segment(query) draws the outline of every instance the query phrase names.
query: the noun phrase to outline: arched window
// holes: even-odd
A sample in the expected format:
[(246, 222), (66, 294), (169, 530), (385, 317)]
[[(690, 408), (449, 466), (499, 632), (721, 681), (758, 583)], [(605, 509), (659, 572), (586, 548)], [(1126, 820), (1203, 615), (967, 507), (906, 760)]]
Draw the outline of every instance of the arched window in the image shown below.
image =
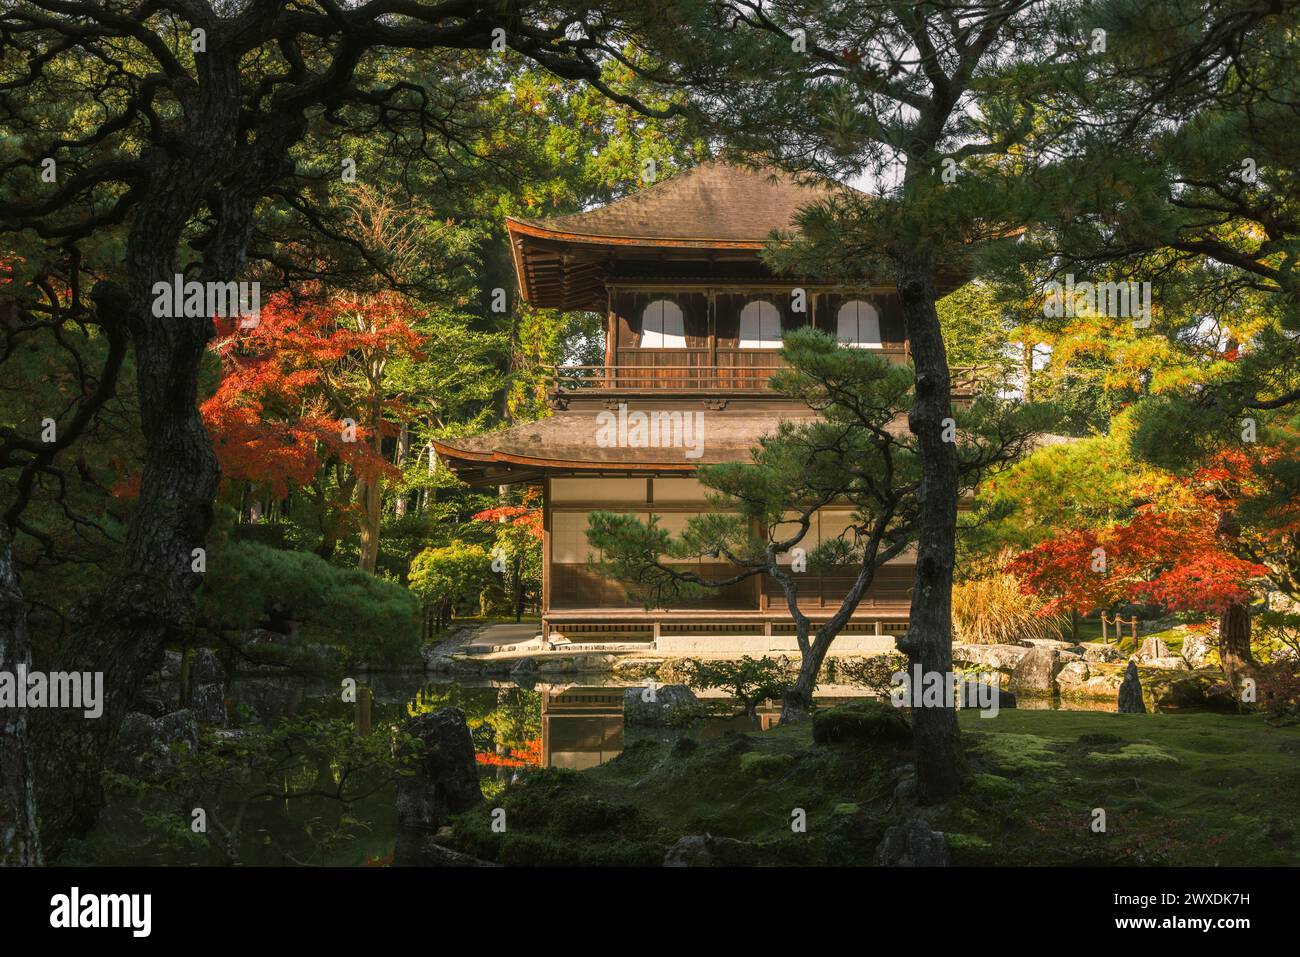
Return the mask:
[(642, 330), (640, 348), (682, 348), (686, 346), (683, 314), (681, 308), (671, 300), (662, 299), (651, 302), (642, 312)]
[(739, 348), (756, 349), (780, 348), (782, 344), (781, 320), (779, 312), (773, 304), (767, 301), (755, 300), (745, 305), (740, 314)]
[(837, 338), (841, 345), (858, 348), (881, 348), (882, 344), (878, 311), (875, 307), (865, 301), (852, 300), (843, 304), (838, 311)]

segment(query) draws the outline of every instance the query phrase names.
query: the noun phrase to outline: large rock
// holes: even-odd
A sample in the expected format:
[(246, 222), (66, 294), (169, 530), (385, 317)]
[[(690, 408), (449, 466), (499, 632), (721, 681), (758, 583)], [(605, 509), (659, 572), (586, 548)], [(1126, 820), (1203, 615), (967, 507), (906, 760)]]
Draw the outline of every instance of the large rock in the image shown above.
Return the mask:
[(1071, 695), (1078, 694), (1090, 676), (1090, 671), (1087, 664), (1081, 660), (1075, 660), (1065, 664), (1057, 675), (1056, 680), (1061, 695)]
[(1152, 711), (1161, 712), (1187, 710), (1216, 710), (1232, 712), (1237, 710), (1236, 702), (1231, 692), (1231, 687), (1224, 682), (1222, 673), (1216, 670), (1206, 670), (1198, 672), (1162, 670), (1144, 673), (1144, 699)]
[(1055, 648), (1035, 647), (1015, 666), (1008, 683), (1008, 689), (1013, 692), (1034, 695), (1054, 695), (1057, 691), (1056, 678), (1063, 666), (1059, 653)]
[(1058, 639), (1031, 638), (1024, 639), (1022, 643), (1031, 647), (1059, 651), (1068, 651), (1073, 650), (1077, 651), (1077, 646), (1074, 642)]
[(1213, 647), (1209, 634), (1198, 632), (1191, 632), (1186, 635), (1182, 647), (1182, 656), (1192, 670), (1204, 666)]
[(215, 654), (210, 649), (200, 648), (196, 652), (191, 663), (189, 679), (190, 691), (190, 709), (200, 723), (225, 727), (227, 723), (226, 694), (226, 674)]
[(989, 682), (958, 679), (958, 706), (979, 708), (979, 702), (996, 698), (998, 710), (1016, 709), (1016, 695), (996, 685), (989, 686)]
[(1100, 673), (1091, 673), (1089, 678), (1078, 688), (1074, 697), (1102, 699), (1112, 701), (1116, 700), (1120, 688), (1124, 679), (1124, 675), (1116, 670)]
[(629, 687), (624, 690), (624, 714), (626, 724), (657, 727), (667, 724), (674, 711), (683, 707), (696, 704), (698, 700), (692, 691), (684, 685), (670, 684), (654, 687), (653, 695), (650, 694), (650, 685)]
[(733, 839), (705, 834), (681, 837), (667, 852), (663, 862), (663, 867), (692, 867), (747, 866), (755, 863), (756, 852), (752, 845)]
[(265, 722), (284, 719), (297, 713), (304, 699), (304, 688), (301, 682), (287, 681), (283, 678), (248, 677), (238, 678), (231, 682), (228, 692), (230, 699), (237, 708), (251, 715), (256, 721)]
[(419, 830), (398, 830), (392, 866), (404, 867), (494, 867), (498, 865), (446, 847), (441, 844), (437, 835)]
[(1031, 651), (1031, 647), (1020, 645), (990, 644), (968, 644), (961, 643), (953, 645), (953, 661), (972, 664), (1003, 671), (1010, 671)]
[(1141, 686), (1135, 661), (1130, 661), (1118, 692), (1118, 713), (1147, 713), (1143, 700)]
[(450, 815), (470, 809), (483, 801), (473, 744), (464, 713), (456, 707), (416, 716), (405, 723), (403, 730), (417, 739), (413, 749), (404, 748), (400, 756), (415, 773), (398, 777), (396, 800), (399, 827), (435, 831)]
[(198, 723), (190, 710), (181, 710), (159, 717), (154, 717), (138, 712), (127, 713), (120, 727), (110, 762), (112, 768), (122, 774), (143, 779), (153, 779), (176, 768), (181, 755), (197, 748), (199, 741)]
[(1115, 645), (1098, 642), (1086, 642), (1080, 644), (1085, 661), (1106, 663), (1123, 661), (1125, 656)]
[(881, 842), (875, 851), (874, 862), (876, 866), (921, 867), (947, 866), (949, 862), (946, 840), (942, 832), (931, 830), (926, 820), (914, 819), (902, 825), (892, 826), (887, 829)]
[(1154, 637), (1147, 637), (1141, 644), (1135, 658), (1140, 662), (1147, 662), (1170, 657), (1170, 652), (1167, 646), (1161, 639)]
[(1179, 671), (1186, 671), (1190, 670), (1188, 663), (1181, 657), (1171, 655), (1164, 657), (1146, 659), (1145, 664), (1151, 667)]

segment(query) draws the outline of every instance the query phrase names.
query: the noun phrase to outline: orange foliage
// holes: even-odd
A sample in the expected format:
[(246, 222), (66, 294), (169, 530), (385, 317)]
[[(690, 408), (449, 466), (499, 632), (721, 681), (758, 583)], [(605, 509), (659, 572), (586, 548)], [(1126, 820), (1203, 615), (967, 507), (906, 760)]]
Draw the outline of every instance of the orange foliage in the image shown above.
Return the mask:
[[(375, 394), (379, 385), (369, 373), (383, 360), (399, 355), (418, 356), (421, 339), (409, 326), (409, 310), (399, 296), (383, 295), (362, 297), (325, 296), (314, 290), (307, 298), (278, 293), (263, 306), (258, 324), (248, 329), (238, 329), (239, 317), (217, 320), (218, 336), (211, 347), (221, 357), (224, 375), (217, 392), (200, 406), (226, 480), (264, 485), (277, 497), (309, 484), (327, 461), (345, 462), (367, 480), (381, 474), (395, 477), (398, 471), (374, 448), (373, 433), (359, 423), (373, 398), (386, 410), (394, 411), (394, 404)], [(357, 421), (354, 441), (344, 441), (345, 418)], [(344, 392), (335, 383), (344, 374), (360, 385)]]

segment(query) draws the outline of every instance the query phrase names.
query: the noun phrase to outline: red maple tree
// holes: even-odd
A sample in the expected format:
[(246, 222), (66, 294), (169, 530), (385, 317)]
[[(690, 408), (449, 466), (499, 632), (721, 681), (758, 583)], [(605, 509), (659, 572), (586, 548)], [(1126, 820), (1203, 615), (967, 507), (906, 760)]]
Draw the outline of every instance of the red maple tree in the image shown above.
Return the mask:
[(223, 376), (217, 391), (200, 406), (226, 481), (259, 485), (279, 497), (308, 484), (331, 459), (348, 465), (366, 480), (398, 473), (380, 452), (377, 437), (385, 427), (385, 413), (399, 411), (382, 393), (373, 370), (390, 356), (418, 354), (421, 339), (410, 327), (401, 297), (383, 295), (363, 297), (326, 295), (313, 288), (297, 296), (279, 292), (266, 303), (255, 326), (240, 329), (240, 318), (218, 319), (218, 335), (211, 348), (221, 357)]
[(1088, 612), (1124, 601), (1157, 603), (1172, 611), (1192, 612), (1209, 616), (1222, 614), (1229, 606), (1249, 603), (1253, 584), (1270, 573), (1268, 567), (1240, 554), (1240, 540), (1224, 519), (1233, 512), (1249, 481), (1252, 459), (1239, 452), (1225, 453), (1186, 479), (1137, 490), (1147, 499), (1137, 504), (1130, 519), (1098, 527), (1074, 529), (1061, 533), (1017, 555), (1005, 569), (1021, 579), (1024, 591), (1045, 598), (1044, 615), (1072, 609)]

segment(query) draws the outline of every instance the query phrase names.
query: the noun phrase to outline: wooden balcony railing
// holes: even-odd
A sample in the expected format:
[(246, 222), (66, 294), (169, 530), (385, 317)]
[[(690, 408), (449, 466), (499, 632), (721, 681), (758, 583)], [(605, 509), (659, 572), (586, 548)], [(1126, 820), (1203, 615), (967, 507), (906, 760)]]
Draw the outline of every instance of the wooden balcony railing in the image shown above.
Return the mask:
[[(613, 365), (576, 365), (551, 367), (551, 393), (560, 396), (597, 390), (656, 391), (715, 391), (732, 392), (765, 390), (772, 375), (788, 364), (772, 351), (718, 351), (718, 364), (710, 364), (708, 350), (681, 349), (677, 350), (620, 350), (620, 360), (626, 353), (629, 360)], [(986, 371), (979, 367), (956, 367), (951, 370), (954, 395), (969, 396), (976, 393)], [(892, 361), (905, 362), (907, 357), (900, 350), (883, 353)]]

